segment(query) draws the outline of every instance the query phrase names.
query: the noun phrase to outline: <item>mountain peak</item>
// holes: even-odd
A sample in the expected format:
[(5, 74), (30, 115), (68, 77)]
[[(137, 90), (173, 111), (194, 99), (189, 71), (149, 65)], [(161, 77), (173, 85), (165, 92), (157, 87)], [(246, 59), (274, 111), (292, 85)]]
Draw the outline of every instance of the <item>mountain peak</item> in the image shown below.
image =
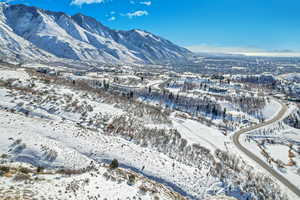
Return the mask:
[(144, 30), (138, 29), (133, 29), (129, 31), (129, 32), (138, 34), (143, 37), (145, 37), (149, 35), (153, 35), (152, 34)]
[[(103, 29), (109, 29), (106, 27), (101, 23), (94, 18), (89, 16), (87, 16), (81, 13), (78, 13), (70, 17), (77, 23), (77, 24), (86, 29), (87, 29), (92, 32), (100, 33), (102, 30)], [(100, 28), (101, 30), (100, 32), (99, 31)]]
[(79, 18), (81, 21), (87, 21), (97, 24), (101, 24), (103, 26), (101, 23), (94, 18), (83, 14), (81, 13), (76, 13), (75, 15), (71, 16), (73, 20), (74, 19), (76, 22)]

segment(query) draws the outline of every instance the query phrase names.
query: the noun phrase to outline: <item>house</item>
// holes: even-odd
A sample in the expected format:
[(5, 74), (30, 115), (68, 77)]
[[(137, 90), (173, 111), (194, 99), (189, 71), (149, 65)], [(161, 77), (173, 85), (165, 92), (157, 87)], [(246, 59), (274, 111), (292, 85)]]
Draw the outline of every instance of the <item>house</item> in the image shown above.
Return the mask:
[(73, 74), (76, 76), (82, 76), (86, 75), (86, 72), (82, 71), (75, 71)]
[(55, 70), (52, 70), (47, 73), (47, 74), (51, 76), (59, 76), (60, 74), (60, 72)]
[(37, 67), (39, 68), (35, 71), (37, 72), (46, 74), (52, 69), (50, 69), (46, 67)]

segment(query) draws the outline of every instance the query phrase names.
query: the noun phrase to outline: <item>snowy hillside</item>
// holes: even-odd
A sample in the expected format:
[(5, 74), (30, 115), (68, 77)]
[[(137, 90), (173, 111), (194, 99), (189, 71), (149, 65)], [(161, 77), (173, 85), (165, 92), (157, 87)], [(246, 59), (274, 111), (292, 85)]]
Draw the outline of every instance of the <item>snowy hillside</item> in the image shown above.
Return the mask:
[(4, 10), (9, 6), (0, 2), (0, 55), (0, 59), (3, 59), (4, 57), (8, 57), (16, 59), (25, 59), (29, 60), (30, 59), (39, 60), (39, 58), (49, 59), (53, 59), (55, 57), (54, 56), (38, 48), (34, 45), (23, 38), (14, 33), (12, 29), (7, 25), (6, 21), (7, 19), (4, 14)]
[(104, 26), (93, 18), (79, 14), (72, 16), (59, 12), (53, 12), (23, 5), (11, 5), (0, 2), (0, 32), (1, 36), (0, 43), (3, 55), (11, 54), (16, 57), (16, 54), (29, 57), (41, 57), (45, 59), (52, 56), (67, 59), (86, 61), (91, 61), (113, 63), (123, 62), (128, 63), (164, 63), (178, 61), (185, 62), (192, 53), (187, 50), (177, 46), (169, 41), (142, 30), (120, 31), (113, 30)]
[[(34, 66), (26, 65), (26, 69), (18, 66), (0, 66), (0, 198), (12, 197), (25, 199), (26, 195), (39, 199), (187, 199), (200, 200), (233, 199), (263, 199), (267, 197), (276, 200), (288, 200), (287, 196), (274, 179), (258, 169), (254, 168), (241, 157), (232, 153), (237, 152), (230, 140), (232, 127), (217, 127), (217, 123), (233, 124), (228, 120), (236, 118), (223, 115), (221, 120), (214, 112), (215, 118), (209, 122), (210, 116), (199, 110), (199, 118), (192, 117), (186, 112), (157, 107), (154, 97), (159, 95), (164, 79), (159, 82), (156, 76), (146, 78), (142, 81), (128, 71), (113, 78), (112, 74), (90, 72), (80, 76), (70, 71), (62, 71), (57, 74), (44, 72)], [(145, 96), (143, 86), (152, 85), (151, 93), (153, 99), (143, 100), (137, 95)], [(126, 83), (132, 92), (134, 85), (139, 85), (134, 98), (125, 93), (126, 87)], [(238, 106), (235, 99), (226, 98), (227, 104), (233, 109)], [(116, 169), (110, 169), (110, 165), (115, 158), (120, 165)], [(254, 120), (255, 116), (240, 111), (246, 116), (241, 119)], [(18, 189), (11, 189), (16, 183), (18, 183)], [(177, 101), (185, 99), (180, 95)], [(219, 102), (226, 102), (219, 97)], [(256, 97), (251, 97), (254, 104)], [(162, 98), (159, 105), (163, 105)], [(183, 105), (177, 108), (184, 109)], [(266, 112), (270, 110), (267, 106)], [(122, 93), (117, 92), (122, 89)]]

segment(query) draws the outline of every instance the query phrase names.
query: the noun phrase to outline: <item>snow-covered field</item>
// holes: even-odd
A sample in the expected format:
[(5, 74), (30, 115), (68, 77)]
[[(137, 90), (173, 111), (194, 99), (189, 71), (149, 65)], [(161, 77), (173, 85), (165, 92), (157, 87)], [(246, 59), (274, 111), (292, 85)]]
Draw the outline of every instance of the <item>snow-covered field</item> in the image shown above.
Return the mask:
[[(77, 127), (77, 123), (81, 122), (82, 115), (74, 111), (63, 108), (69, 96), (83, 106), (87, 104), (93, 108), (87, 115), (93, 117), (101, 112), (101, 119), (121, 115), (124, 111), (109, 104), (96, 101), (92, 98), (66, 88), (54, 86), (47, 87), (43, 82), (37, 82), (34, 91), (47, 91), (47, 95), (38, 97), (31, 94), (14, 91), (4, 88), (0, 90), (1, 100), (0, 107), (9, 110), (14, 109), (19, 113), (13, 113), (5, 111), (0, 111), (0, 155), (5, 155), (9, 161), (30, 164), (34, 166), (42, 166), (49, 170), (58, 168), (79, 169), (89, 166), (91, 162), (98, 163), (108, 163), (114, 159), (118, 159), (121, 167), (136, 173), (148, 181), (164, 184), (168, 191), (176, 191), (187, 197), (203, 196), (209, 197), (210, 186), (220, 183), (218, 179), (208, 176), (202, 176), (210, 171), (208, 166), (201, 170), (181, 163), (153, 150), (146, 148), (142, 148), (126, 140), (102, 135), (100, 130), (95, 132)], [(31, 189), (35, 196), (40, 197), (44, 196), (53, 197), (75, 195), (82, 198), (88, 193), (111, 199), (115, 199), (127, 196), (141, 196), (146, 200), (147, 194), (141, 194), (139, 186), (147, 183), (141, 182), (133, 186), (112, 182), (105, 181), (106, 178), (96, 179), (87, 173), (73, 177), (61, 178), (57, 175), (46, 177), (46, 183), (40, 182), (34, 182)], [(84, 190), (80, 190), (73, 194), (58, 192), (64, 187), (52, 187), (56, 185), (61, 185), (67, 188), (72, 182), (79, 182), (88, 178), (90, 183), (84, 186)], [(13, 71), (15, 73), (4, 71), (14, 78), (22, 78), (20, 84), (25, 86), (29, 76), (23, 71)], [(4, 185), (1, 191), (5, 191), (15, 183), (4, 178), (2, 181), (9, 183)], [(213, 192), (223, 191), (222, 186), (214, 186)], [(164, 193), (158, 195), (163, 199), (168, 199)], [(100, 174), (104, 174), (105, 170), (99, 166)], [(22, 185), (19, 190), (25, 189), (27, 185)], [(103, 188), (95, 191), (95, 186)], [(21, 113), (30, 113), (27, 117)], [(50, 194), (46, 194), (49, 190), (54, 191)], [(41, 102), (37, 108), (36, 101)], [(112, 193), (111, 188), (117, 188)], [(150, 194), (149, 199), (155, 197)], [(55, 102), (51, 98), (57, 99)]]
[[(258, 188), (266, 195), (272, 195), (272, 190), (279, 190), (276, 184), (266, 188), (262, 182), (263, 180), (272, 183), (272, 179), (263, 175), (235, 155), (230, 153), (231, 147), (229, 147), (231, 132), (222, 130), (214, 125), (210, 125), (181, 112), (166, 110), (159, 111), (153, 102), (143, 102), (115, 95), (103, 90), (95, 91), (78, 80), (74, 84), (71, 80), (57, 79), (51, 76), (47, 79), (32, 71), (20, 69), (16, 70), (1, 70), (0, 105), (0, 172), (2, 165), (11, 166), (11, 174), (7, 173), (0, 177), (1, 184), (0, 189), (0, 198), (7, 194), (18, 195), (26, 195), (30, 194), (36, 198), (71, 199), (177, 199), (185, 198), (190, 199), (260, 199), (254, 188)], [(19, 165), (25, 166), (29, 165), (32, 170), (27, 178), (18, 182), (18, 189), (10, 189), (16, 184), (15, 180), (21, 172)], [(264, 108), (266, 116), (281, 108), (273, 101)], [(144, 83), (146, 87), (150, 85), (160, 91), (159, 85), (164, 81), (153, 80)], [(116, 171), (107, 168), (114, 158), (119, 161), (119, 167)], [(45, 174), (35, 172), (37, 167), (45, 168)], [(221, 123), (227, 120), (219, 118), (211, 120), (215, 123)], [(279, 192), (275, 199), (284, 199), (285, 195)], [(73, 174), (59, 172), (59, 170), (73, 170)], [(236, 109), (227, 102), (228, 113), (230, 107)], [(254, 120), (255, 116), (245, 115)], [(132, 176), (136, 177), (132, 184)], [(254, 178), (249, 178), (250, 172)]]
[(223, 133), (215, 128), (211, 127), (208, 127), (194, 120), (186, 119), (174, 116), (170, 119), (172, 119), (173, 126), (178, 130), (183, 138), (187, 139), (187, 140), (190, 144), (197, 143), (195, 144), (200, 144), (205, 147), (212, 150), (212, 151), (217, 149), (226, 150), (225, 142), (229, 140)]
[(241, 139), (242, 144), (249, 149), (267, 163), (274, 169), (293, 183), (298, 187), (300, 187), (300, 170), (299, 166), (300, 160), (300, 155), (299, 151), (300, 143), (300, 131), (285, 124), (281, 120), (275, 124), (256, 130), (245, 135)]
[(17, 79), (19, 81), (25, 81), (30, 79), (29, 75), (22, 69), (17, 71), (13, 70), (1, 70), (0, 79), (2, 80)]
[[(156, 171), (152, 169), (162, 169), (157, 173), (160, 175), (171, 172), (162, 167), (164, 162), (169, 163), (165, 157), (155, 153), (141, 149), (125, 141), (115, 138), (106, 137), (95, 132), (88, 131), (77, 128), (72, 124), (68, 124), (61, 122), (53, 123), (53, 121), (39, 119), (27, 118), (22, 116), (0, 111), (0, 116), (1, 122), (0, 126), (1, 136), (1, 143), (0, 150), (1, 154), (6, 154), (11, 161), (29, 163), (35, 166), (41, 165), (47, 169), (61, 168), (74, 169), (81, 169), (89, 166), (91, 162), (100, 163), (104, 160), (108, 161), (117, 158), (123, 165), (128, 167), (128, 169), (135, 168), (140, 170), (143, 165), (147, 167), (144, 173)], [(80, 176), (61, 178), (57, 175), (46, 177), (51, 181), (34, 182), (32, 187), (37, 189), (37, 195), (58, 196), (58, 190), (61, 190), (71, 182), (77, 180), (91, 179), (91, 183), (84, 187), (84, 190), (79, 190), (77, 196), (84, 199), (89, 192), (92, 196), (100, 194), (101, 197), (111, 199), (121, 198), (127, 196), (132, 197), (139, 194), (138, 186), (130, 186), (123, 181), (120, 183), (104, 180), (107, 179), (101, 175), (105, 173), (105, 168), (99, 167), (99, 178), (93, 178), (93, 176), (87, 173)], [(14, 184), (13, 180), (10, 184), (1, 185), (7, 188)], [(2, 178), (2, 181), (6, 182), (8, 178)], [(52, 187), (56, 184), (64, 187)], [(46, 192), (53, 191), (50, 195)], [(116, 189), (111, 191), (112, 187)], [(176, 168), (180, 172), (180, 168)], [(26, 184), (22, 187), (26, 188)], [(186, 169), (188, 171), (193, 171)]]
[[(80, 169), (89, 166), (91, 162), (100, 163), (105, 163), (109, 162), (113, 159), (118, 159), (122, 168), (134, 171), (154, 181), (162, 182), (174, 190), (191, 197), (200, 195), (209, 196), (206, 192), (209, 191), (211, 186), (215, 185), (213, 190), (219, 190), (222, 194), (223, 189), (221, 185), (217, 186), (219, 182), (216, 178), (202, 175), (209, 171), (209, 167), (202, 170), (182, 164), (162, 154), (150, 149), (142, 148), (123, 139), (105, 136), (98, 133), (75, 127), (72, 123), (67, 123), (62, 121), (56, 122), (50, 120), (35, 118), (29, 118), (19, 115), (0, 111), (0, 129), (1, 133), (0, 138), (1, 142), (0, 153), (8, 156), (9, 160), (16, 162), (22, 162), (29, 163), (35, 166), (41, 165), (47, 169), (63, 168), (72, 169)], [(78, 191), (78, 197), (83, 197), (88, 193), (95, 195), (98, 193), (105, 197), (117, 199), (116, 193), (121, 197), (124, 193), (128, 196), (133, 196), (139, 194), (137, 186), (131, 187), (126, 184), (108, 183), (100, 179), (96, 179), (87, 174), (68, 178), (58, 178), (58, 181), (56, 175), (48, 177), (51, 181), (47, 184), (40, 182), (33, 183), (33, 188), (42, 188), (35, 192), (41, 196), (46, 195), (50, 188), (53, 192), (50, 196), (56, 196), (58, 190), (62, 190), (62, 187), (50, 187), (56, 184), (66, 186), (73, 180), (79, 180), (87, 178), (91, 179), (91, 185), (87, 186), (84, 191)], [(116, 187), (116, 189), (110, 194), (106, 194), (110, 189)], [(12, 182), (4, 187), (7, 188), (15, 182)], [(106, 172), (101, 167), (100, 174)], [(98, 185), (100, 189), (97, 191), (94, 187)], [(162, 195), (161, 199), (166, 199)], [(2, 181), (6, 181), (5, 177)]]
[(271, 99), (269, 103), (266, 105), (262, 111), (263, 118), (266, 120), (269, 120), (273, 118), (277, 115), (281, 108), (281, 104), (276, 101), (272, 99)]

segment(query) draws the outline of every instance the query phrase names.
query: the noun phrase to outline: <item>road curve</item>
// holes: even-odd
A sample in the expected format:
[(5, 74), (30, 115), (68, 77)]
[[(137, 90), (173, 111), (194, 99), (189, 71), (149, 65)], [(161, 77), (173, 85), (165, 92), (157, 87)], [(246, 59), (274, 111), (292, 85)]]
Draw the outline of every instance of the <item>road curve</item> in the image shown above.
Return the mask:
[(241, 135), (254, 130), (271, 124), (279, 120), (283, 117), (286, 112), (288, 108), (285, 104), (281, 103), (282, 107), (279, 113), (272, 119), (263, 123), (248, 128), (242, 129), (237, 132), (233, 135), (233, 142), (238, 149), (244, 153), (250, 158), (260, 165), (263, 168), (269, 172), (272, 176), (276, 178), (291, 191), (296, 194), (299, 198), (300, 200), (300, 189), (298, 188), (287, 179), (273, 169), (266, 163), (253, 153), (245, 148), (246, 147), (243, 147), (239, 141), (239, 139)]

